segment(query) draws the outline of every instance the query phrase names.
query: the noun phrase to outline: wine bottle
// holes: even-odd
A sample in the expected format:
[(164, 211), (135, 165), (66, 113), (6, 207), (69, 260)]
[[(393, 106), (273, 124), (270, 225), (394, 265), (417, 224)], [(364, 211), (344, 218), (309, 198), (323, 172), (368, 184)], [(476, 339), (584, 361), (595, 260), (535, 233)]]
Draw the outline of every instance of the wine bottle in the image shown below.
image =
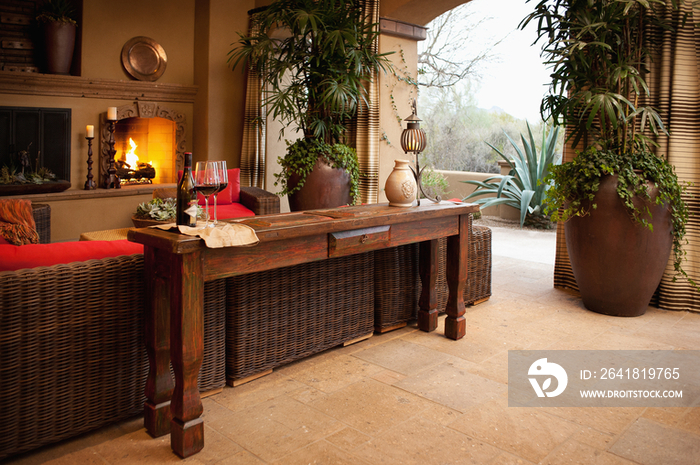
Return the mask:
[(177, 225), (181, 225), (193, 227), (196, 226), (197, 210), (197, 197), (194, 180), (192, 172), (192, 152), (186, 152), (185, 155), (184, 169), (182, 177), (179, 181), (177, 189), (176, 218)]

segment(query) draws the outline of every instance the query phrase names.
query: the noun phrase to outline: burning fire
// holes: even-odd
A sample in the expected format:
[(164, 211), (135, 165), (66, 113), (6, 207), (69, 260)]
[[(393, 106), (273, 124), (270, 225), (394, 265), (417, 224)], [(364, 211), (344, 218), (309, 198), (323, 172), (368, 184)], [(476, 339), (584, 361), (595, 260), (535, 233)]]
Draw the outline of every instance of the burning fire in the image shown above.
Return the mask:
[(139, 158), (135, 152), (137, 145), (132, 138), (129, 138), (129, 144), (130, 148), (125, 155), (126, 162), (130, 168), (134, 169), (138, 169), (138, 164)]
[[(135, 170), (139, 168), (139, 158), (135, 152), (135, 151), (138, 146), (133, 140), (132, 138), (129, 138), (129, 146), (130, 146), (129, 150), (125, 153), (125, 157), (126, 163), (130, 168)], [(150, 162), (147, 164), (152, 165), (152, 163)]]

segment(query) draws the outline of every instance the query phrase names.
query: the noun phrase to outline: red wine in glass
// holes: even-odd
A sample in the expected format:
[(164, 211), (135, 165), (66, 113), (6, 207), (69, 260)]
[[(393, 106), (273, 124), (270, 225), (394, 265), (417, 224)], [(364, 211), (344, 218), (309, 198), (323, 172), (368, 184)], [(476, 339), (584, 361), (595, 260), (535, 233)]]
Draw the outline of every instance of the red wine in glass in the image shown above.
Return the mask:
[(204, 195), (206, 212), (205, 228), (209, 227), (209, 211), (208, 202), (209, 196), (217, 192), (219, 188), (219, 182), (218, 171), (216, 168), (216, 162), (210, 161), (201, 161), (196, 163), (195, 182), (195, 189)]
[(197, 185), (195, 188), (198, 192), (207, 197), (216, 193), (220, 190), (219, 186), (217, 185), (201, 184), (203, 185)]
[(216, 161), (216, 169), (218, 173), (219, 183), (219, 189), (214, 194), (214, 219), (213, 223), (215, 226), (218, 222), (217, 211), (217, 207), (218, 193), (224, 190), (228, 185), (228, 173), (227, 168), (226, 161)]

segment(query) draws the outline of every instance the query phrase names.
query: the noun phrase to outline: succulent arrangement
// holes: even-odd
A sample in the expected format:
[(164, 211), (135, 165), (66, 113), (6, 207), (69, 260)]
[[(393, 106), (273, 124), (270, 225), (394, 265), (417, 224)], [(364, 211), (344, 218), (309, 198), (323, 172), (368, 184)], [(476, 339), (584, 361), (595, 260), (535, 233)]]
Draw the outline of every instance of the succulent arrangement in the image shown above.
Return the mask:
[[(141, 219), (147, 219), (159, 221), (165, 221), (174, 220), (176, 216), (176, 198), (170, 198), (164, 199), (156, 198), (150, 201), (142, 203), (138, 205), (136, 212), (134, 216)], [(204, 209), (198, 205), (197, 208), (197, 216), (203, 218), (204, 218)]]
[(19, 168), (12, 162), (8, 165), (3, 165), (0, 169), (0, 184), (40, 184), (56, 180), (56, 175), (47, 168), (38, 166), (39, 160), (38, 155), (35, 161), (35, 168), (32, 172), (31, 167), (30, 153), (26, 149), (16, 153), (21, 168)]

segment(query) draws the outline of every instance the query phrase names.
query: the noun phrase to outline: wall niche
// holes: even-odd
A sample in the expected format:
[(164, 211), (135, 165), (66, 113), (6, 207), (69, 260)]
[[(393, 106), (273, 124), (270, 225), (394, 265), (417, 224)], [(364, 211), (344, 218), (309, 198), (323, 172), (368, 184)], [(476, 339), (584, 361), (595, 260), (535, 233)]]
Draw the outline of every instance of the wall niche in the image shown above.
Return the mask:
[[(55, 175), (57, 180), (68, 181), (67, 186), (61, 190), (70, 187), (71, 119), (71, 109), (60, 108), (0, 107), (0, 169), (5, 170), (10, 174), (21, 172), (23, 167), (30, 172), (34, 172), (43, 167), (49, 170)], [(48, 186), (37, 185), (25, 185), (21, 193), (45, 192)], [(26, 151), (28, 156), (23, 161), (29, 165), (24, 166), (21, 155), (21, 151)], [(34, 191), (28, 192), (32, 186)]]

